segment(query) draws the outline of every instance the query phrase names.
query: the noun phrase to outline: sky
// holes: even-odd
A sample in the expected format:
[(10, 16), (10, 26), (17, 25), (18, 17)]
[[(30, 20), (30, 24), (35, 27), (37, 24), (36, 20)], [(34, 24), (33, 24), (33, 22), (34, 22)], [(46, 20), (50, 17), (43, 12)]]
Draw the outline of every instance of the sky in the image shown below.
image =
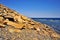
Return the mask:
[(22, 14), (28, 17), (35, 18), (39, 18), (37, 17), (42, 18), (60, 18), (60, 0), (0, 0), (0, 4), (2, 4), (8, 7), (9, 8), (13, 9), (14, 10), (15, 10), (21, 14)]

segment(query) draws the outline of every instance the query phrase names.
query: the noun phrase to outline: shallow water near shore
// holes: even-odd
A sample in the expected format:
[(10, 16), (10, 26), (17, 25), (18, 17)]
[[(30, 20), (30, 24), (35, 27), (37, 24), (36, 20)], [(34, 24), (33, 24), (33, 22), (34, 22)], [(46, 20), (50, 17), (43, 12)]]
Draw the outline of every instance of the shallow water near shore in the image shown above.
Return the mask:
[(40, 22), (44, 24), (46, 24), (52, 27), (56, 32), (60, 34), (60, 18), (31, 18), (34, 20)]

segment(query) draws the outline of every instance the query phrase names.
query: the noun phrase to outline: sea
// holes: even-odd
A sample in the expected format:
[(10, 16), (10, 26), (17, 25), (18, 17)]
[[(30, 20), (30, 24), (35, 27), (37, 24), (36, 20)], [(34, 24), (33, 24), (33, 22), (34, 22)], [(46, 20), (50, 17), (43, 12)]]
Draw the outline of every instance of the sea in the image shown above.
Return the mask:
[(60, 34), (60, 18), (31, 18), (34, 20), (38, 22), (40, 22), (44, 24), (46, 24), (50, 26), (52, 28), (58, 33)]

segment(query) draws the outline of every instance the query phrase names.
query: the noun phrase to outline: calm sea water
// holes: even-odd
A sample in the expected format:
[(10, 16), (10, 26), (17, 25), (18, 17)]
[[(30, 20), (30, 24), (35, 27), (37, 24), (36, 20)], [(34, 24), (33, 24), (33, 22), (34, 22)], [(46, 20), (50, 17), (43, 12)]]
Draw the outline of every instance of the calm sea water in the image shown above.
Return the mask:
[(46, 24), (53, 28), (56, 32), (60, 33), (60, 18), (31, 18), (34, 20), (40, 22), (44, 24)]

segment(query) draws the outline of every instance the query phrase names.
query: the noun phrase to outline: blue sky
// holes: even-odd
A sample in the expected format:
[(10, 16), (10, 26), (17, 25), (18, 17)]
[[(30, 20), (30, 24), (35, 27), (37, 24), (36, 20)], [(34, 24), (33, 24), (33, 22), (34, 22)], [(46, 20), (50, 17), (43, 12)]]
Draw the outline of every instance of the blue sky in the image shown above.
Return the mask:
[(8, 7), (14, 10), (15, 10), (21, 14), (22, 14), (29, 17), (33, 17), (46, 18), (60, 18), (60, 0), (0, 0), (0, 3), (3, 4)]

